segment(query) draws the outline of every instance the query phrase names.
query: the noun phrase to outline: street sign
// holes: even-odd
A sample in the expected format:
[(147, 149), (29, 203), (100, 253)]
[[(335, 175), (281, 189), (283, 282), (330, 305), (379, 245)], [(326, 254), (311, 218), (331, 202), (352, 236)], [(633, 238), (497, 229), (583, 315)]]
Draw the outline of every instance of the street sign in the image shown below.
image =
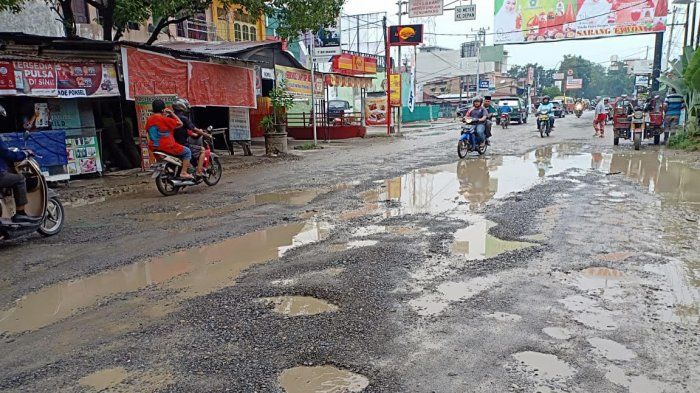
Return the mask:
[(323, 59), (328, 62), (332, 56), (339, 55), (342, 53), (340, 42), (340, 30), (336, 27), (326, 27), (319, 29), (314, 38), (314, 42), (313, 57), (318, 60)]
[(568, 69), (567, 71), (567, 75), (569, 76), (573, 76), (573, 69)]
[(636, 75), (635, 80), (635, 86), (648, 86), (649, 84), (649, 76), (645, 75)]
[(479, 84), (480, 89), (488, 89), (490, 85), (489, 81), (487, 80), (481, 80), (480, 79)]
[(408, 14), (410, 18), (415, 18), (435, 16), (443, 15), (444, 4), (444, 0), (409, 0), (408, 7)]
[(582, 89), (582, 79), (578, 79), (570, 78), (571, 79), (567, 79), (565, 88), (568, 90), (578, 89)]
[(553, 73), (552, 75), (553, 79), (559, 81), (564, 80), (564, 73)]
[(455, 6), (455, 21), (459, 21), (476, 20), (476, 5), (472, 4), (469, 5)]

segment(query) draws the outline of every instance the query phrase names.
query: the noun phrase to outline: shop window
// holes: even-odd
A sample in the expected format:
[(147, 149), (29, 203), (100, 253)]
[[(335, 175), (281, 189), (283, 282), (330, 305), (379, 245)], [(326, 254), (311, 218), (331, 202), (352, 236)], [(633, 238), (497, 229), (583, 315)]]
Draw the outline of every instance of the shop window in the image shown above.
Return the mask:
[(234, 35), (235, 41), (240, 41), (242, 40), (241, 29), (241, 24), (237, 23), (235, 23), (234, 26)]
[(250, 41), (249, 26), (245, 25), (243, 25), (243, 32), (242, 37), (243, 35), (243, 41)]
[(250, 30), (250, 35), (251, 41), (257, 41), (257, 32), (255, 27), (251, 27)]

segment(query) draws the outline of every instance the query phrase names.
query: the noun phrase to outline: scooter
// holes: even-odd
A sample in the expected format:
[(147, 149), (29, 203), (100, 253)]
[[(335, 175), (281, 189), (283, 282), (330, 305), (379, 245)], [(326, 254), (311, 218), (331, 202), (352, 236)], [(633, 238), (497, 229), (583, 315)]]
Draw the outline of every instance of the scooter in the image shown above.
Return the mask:
[(579, 118), (582, 116), (583, 110), (583, 104), (579, 103), (576, 103), (574, 110), (574, 113), (577, 118)]
[[(205, 134), (202, 152), (204, 156), (203, 171), (203, 176), (196, 176), (192, 179), (184, 179), (180, 178), (182, 167), (182, 162), (178, 157), (157, 151), (154, 154), (158, 161), (151, 169), (153, 173), (151, 177), (155, 179), (156, 186), (159, 192), (165, 196), (171, 196), (175, 195), (182, 189), (189, 186), (194, 186), (203, 182), (209, 186), (214, 186), (220, 181), (222, 174), (222, 166), (220, 162), (219, 157), (213, 150), (211, 138), (208, 134)], [(206, 131), (212, 131), (211, 125)]]
[[(11, 220), (16, 210), (15, 202), (12, 189), (0, 189), (0, 240), (9, 240), (37, 232), (44, 236), (52, 236), (58, 234), (64, 226), (65, 218), (65, 210), (55, 191), (49, 188), (38, 163), (35, 159), (35, 155), (28, 150), (23, 150), (27, 155), (26, 159), (11, 166), (10, 171), (24, 176), (26, 180), (28, 201), (25, 210), (28, 215), (40, 218), (33, 222), (26, 222), (16, 223)], [(25, 132), (23, 138), (26, 144), (30, 137), (29, 132)]]
[(478, 136), (476, 132), (476, 128), (477, 122), (472, 118), (467, 118), (463, 120), (465, 124), (462, 127), (457, 149), (459, 158), (465, 158), (469, 152), (476, 151), (479, 155), (483, 155), (487, 149), (487, 144), (480, 145), (478, 142)]
[(538, 130), (543, 139), (545, 135), (548, 136), (550, 135), (551, 131), (550, 115), (545, 111), (538, 112), (537, 120)]
[(503, 129), (507, 129), (510, 123), (510, 115), (507, 113), (502, 113), (500, 116), (500, 123)]

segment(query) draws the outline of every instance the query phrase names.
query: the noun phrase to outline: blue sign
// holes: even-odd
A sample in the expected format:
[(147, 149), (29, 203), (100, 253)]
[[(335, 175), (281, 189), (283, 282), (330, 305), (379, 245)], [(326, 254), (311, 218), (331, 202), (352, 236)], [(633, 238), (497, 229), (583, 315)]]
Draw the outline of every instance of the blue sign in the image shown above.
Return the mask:
[(26, 147), (34, 151), (37, 155), (36, 159), (42, 168), (42, 170), (52, 166), (62, 166), (67, 164), (66, 135), (65, 131), (31, 131), (29, 139), (26, 143), (23, 139), (24, 132), (2, 134), (2, 138), (8, 146), (21, 149)]
[(490, 85), (488, 80), (481, 80), (480, 82), (479, 80), (479, 85), (480, 89), (488, 89)]

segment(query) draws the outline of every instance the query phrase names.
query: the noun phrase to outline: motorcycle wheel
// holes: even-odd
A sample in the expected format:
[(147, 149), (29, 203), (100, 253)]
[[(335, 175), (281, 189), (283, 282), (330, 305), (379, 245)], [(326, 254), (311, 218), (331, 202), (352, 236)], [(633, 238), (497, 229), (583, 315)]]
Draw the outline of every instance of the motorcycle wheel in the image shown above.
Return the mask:
[(660, 143), (660, 136), (661, 136), (660, 134), (656, 134), (655, 136), (654, 134), (654, 145), (659, 145)]
[(543, 138), (544, 138), (544, 133), (543, 128), (545, 127), (541, 126), (539, 128), (540, 137)]
[(47, 206), (46, 217), (37, 230), (42, 235), (47, 237), (55, 235), (60, 232), (64, 225), (65, 221), (65, 211), (63, 206), (59, 199), (55, 197), (49, 199)]
[(639, 133), (635, 133), (635, 135), (633, 139), (634, 145), (634, 149), (636, 150), (640, 150), (641, 146), (641, 136)]
[(167, 196), (171, 196), (176, 195), (179, 191), (181, 187), (176, 186), (172, 183), (171, 179), (175, 178), (177, 171), (178, 170), (169, 163), (164, 169), (164, 173), (159, 174), (156, 178), (155, 181), (158, 190), (162, 195)]
[(208, 176), (203, 179), (205, 183), (209, 186), (213, 186), (217, 184), (220, 180), (222, 176), (222, 167), (218, 158), (214, 157), (211, 164), (210, 168), (208, 170)]
[(457, 149), (459, 158), (465, 158), (467, 155), (469, 151), (469, 144), (465, 141), (461, 141), (461, 139), (458, 143)]
[(668, 141), (670, 136), (670, 132), (666, 131), (668, 132), (664, 132), (664, 144), (667, 144)]
[(476, 151), (477, 149), (478, 154), (481, 155), (485, 154), (488, 145), (484, 144), (482, 145), (484, 146), (477, 146)]

